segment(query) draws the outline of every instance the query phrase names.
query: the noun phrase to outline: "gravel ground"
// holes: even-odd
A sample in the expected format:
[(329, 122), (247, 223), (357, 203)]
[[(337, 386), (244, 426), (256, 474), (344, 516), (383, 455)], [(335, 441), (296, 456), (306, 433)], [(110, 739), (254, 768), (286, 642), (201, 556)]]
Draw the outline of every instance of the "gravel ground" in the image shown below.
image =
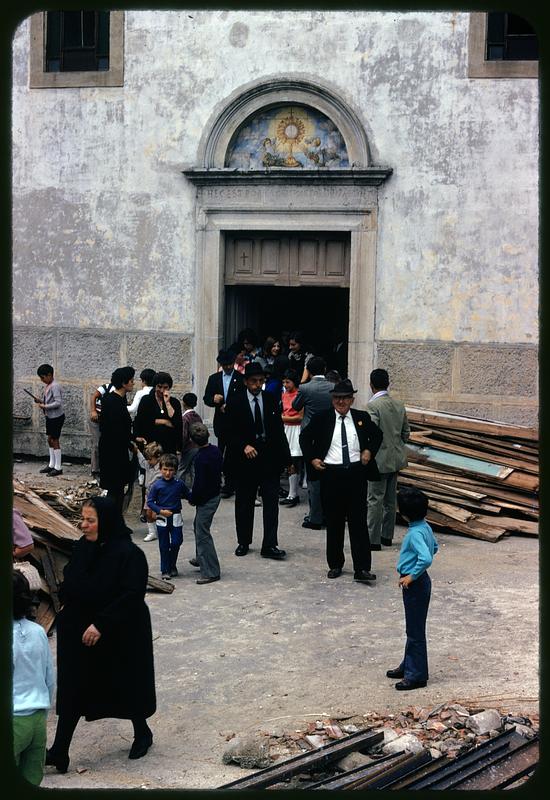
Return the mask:
[[(130, 722), (109, 719), (79, 724), (72, 743), (70, 771), (64, 776), (47, 767), (43, 788), (214, 788), (248, 773), (221, 760), (230, 736), (301, 729), (309, 721), (324, 717), (360, 716), (372, 711), (396, 714), (413, 704), (426, 707), (454, 701), (521, 714), (538, 710), (539, 546), (537, 538), (515, 536), (491, 543), (450, 534), (436, 534), (441, 548), (431, 570), (433, 589), (428, 624), (430, 676), (428, 687), (404, 694), (396, 691), (384, 671), (399, 664), (404, 641), (404, 621), (395, 565), (404, 530), (398, 526), (395, 545), (373, 555), (373, 571), (379, 576), (375, 585), (355, 584), (347, 543), (345, 572), (338, 580), (327, 580), (323, 533), (300, 527), (308, 506), (304, 490), (301, 503), (293, 509), (280, 509), (279, 545), (287, 550), (287, 559), (280, 563), (260, 558), (261, 508), (257, 508), (255, 540), (247, 557), (235, 558), (234, 499), (224, 500), (214, 520), (213, 531), (222, 568), (222, 581), (198, 587), (195, 582), (198, 572), (187, 563), (194, 554), (191, 507), (184, 508), (184, 541), (179, 560), (180, 574), (172, 594), (150, 592), (147, 597), (153, 624), (158, 710), (149, 722), (156, 738), (147, 756), (134, 762), (126, 758), (132, 739)], [(69, 487), (90, 479), (88, 465), (65, 465), (63, 476), (51, 480), (37, 474), (43, 462), (15, 462), (15, 476), (27, 482)], [(136, 496), (126, 516), (136, 542), (146, 553), (152, 574), (158, 575), (159, 559), (157, 542), (144, 543), (145, 526), (140, 521)], [(57, 718), (52, 711), (49, 718), (49, 742), (53, 737)], [(50, 641), (55, 656), (55, 631)]]

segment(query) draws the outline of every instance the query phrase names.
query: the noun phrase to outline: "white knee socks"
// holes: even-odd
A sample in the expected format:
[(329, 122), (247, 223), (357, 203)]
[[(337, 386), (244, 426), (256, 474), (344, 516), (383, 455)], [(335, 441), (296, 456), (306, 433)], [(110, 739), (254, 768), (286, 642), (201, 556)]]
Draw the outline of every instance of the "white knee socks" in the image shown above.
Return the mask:
[(294, 499), (298, 495), (299, 481), (299, 474), (291, 474), (289, 477), (289, 488), (288, 499)]

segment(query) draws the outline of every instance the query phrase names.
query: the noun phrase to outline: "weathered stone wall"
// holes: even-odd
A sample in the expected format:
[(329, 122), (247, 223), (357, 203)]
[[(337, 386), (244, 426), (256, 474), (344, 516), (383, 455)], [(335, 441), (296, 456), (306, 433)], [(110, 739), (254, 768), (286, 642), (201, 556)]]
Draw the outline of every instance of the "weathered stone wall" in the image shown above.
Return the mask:
[[(181, 172), (196, 165), (201, 138), (228, 97), (247, 84), (282, 74), (330, 82), (365, 127), (372, 164), (390, 166), (394, 173), (378, 190), (377, 206), (375, 311), (372, 335), (380, 354), (394, 353), (395, 376), (403, 374), (403, 386), (416, 383), (415, 359), (421, 349), (427, 372), (423, 402), (506, 418), (525, 402), (525, 411), (536, 406), (536, 369), (517, 387), (517, 353), (522, 353), (532, 365), (538, 337), (538, 81), (531, 79), (472, 79), (468, 77), (468, 35), (470, 15), (466, 12), (132, 10), (124, 12), (124, 86), (29, 89), (30, 20), (22, 21), (13, 38), (13, 315), (19, 351), (14, 368), (17, 387), (32, 384), (34, 367), (54, 349), (59, 379), (77, 393), (69, 400), (78, 420), (89, 385), (108, 377), (113, 367), (132, 360), (138, 370), (146, 365), (139, 336), (158, 331), (190, 343), (197, 333), (195, 189)], [(85, 439), (84, 429), (75, 427), (74, 440)], [(486, 357), (488, 369), (472, 368)], [(90, 378), (79, 376), (84, 364)]]
[(23, 390), (27, 389), (37, 396), (41, 396), (43, 385), (36, 374), (36, 368), (42, 363), (50, 363), (54, 368), (55, 378), (62, 385), (66, 419), (62, 432), (62, 452), (69, 456), (89, 457), (89, 441), (88, 424), (91, 397), (98, 385), (108, 381), (114, 369), (119, 366), (130, 365), (136, 369), (135, 389), (141, 388), (139, 373), (145, 368), (168, 371), (174, 380), (173, 392), (179, 397), (192, 388), (192, 336), (184, 334), (152, 333), (137, 331), (111, 331), (88, 329), (32, 329), (16, 326), (13, 337), (14, 387), (14, 452), (47, 455), (44, 414)]
[(493, 344), (473, 345), (460, 343), (383, 341), (377, 344), (376, 366), (388, 369), (392, 391), (409, 405), (436, 409), (453, 413), (506, 422), (518, 425), (538, 425), (538, 351), (534, 345), (505, 345)]

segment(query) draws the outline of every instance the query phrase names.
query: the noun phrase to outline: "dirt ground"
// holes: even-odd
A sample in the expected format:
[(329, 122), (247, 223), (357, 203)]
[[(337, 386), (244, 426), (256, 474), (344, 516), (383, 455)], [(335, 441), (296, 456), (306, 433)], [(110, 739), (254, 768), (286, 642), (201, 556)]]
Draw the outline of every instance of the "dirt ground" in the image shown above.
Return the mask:
[[(260, 558), (261, 508), (257, 508), (253, 547), (245, 558), (235, 558), (234, 499), (224, 500), (214, 520), (213, 531), (222, 569), (221, 581), (200, 587), (194, 583), (199, 573), (187, 562), (194, 554), (191, 507), (184, 508), (184, 541), (179, 560), (180, 574), (172, 594), (150, 592), (146, 598), (152, 615), (158, 708), (150, 722), (155, 741), (146, 757), (134, 762), (126, 758), (132, 740), (131, 723), (122, 720), (80, 721), (72, 744), (70, 771), (64, 776), (47, 766), (43, 788), (214, 788), (249, 773), (221, 760), (230, 735), (303, 729), (308, 720), (361, 716), (369, 711), (394, 714), (412, 705), (430, 706), (453, 701), (526, 713), (538, 710), (539, 544), (536, 538), (514, 536), (492, 543), (451, 534), (436, 534), (441, 548), (431, 569), (432, 599), (428, 620), (430, 680), (426, 688), (406, 693), (397, 692), (384, 671), (399, 664), (404, 642), (404, 622), (395, 566), (404, 528), (397, 528), (395, 546), (373, 554), (373, 570), (378, 576), (375, 586), (354, 583), (348, 545), (343, 576), (328, 581), (324, 550), (325, 532), (302, 529), (301, 521), (308, 508), (305, 490), (300, 505), (292, 509), (280, 508), (279, 545), (287, 550), (287, 560), (280, 562)], [(68, 486), (90, 479), (88, 465), (65, 465), (63, 476), (51, 480), (38, 475), (41, 462), (16, 462), (15, 475), (23, 480)], [(145, 526), (140, 521), (136, 495), (126, 516), (136, 542), (145, 552), (153, 575), (160, 574), (157, 542), (144, 543)], [(49, 719), (49, 743), (53, 739), (56, 717), (52, 710)], [(55, 632), (50, 641), (55, 658)]]

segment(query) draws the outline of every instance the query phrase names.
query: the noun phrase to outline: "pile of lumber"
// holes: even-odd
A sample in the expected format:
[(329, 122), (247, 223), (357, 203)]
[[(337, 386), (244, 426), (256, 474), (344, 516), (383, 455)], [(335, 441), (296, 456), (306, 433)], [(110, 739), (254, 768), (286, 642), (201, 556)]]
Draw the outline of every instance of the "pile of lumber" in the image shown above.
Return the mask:
[(408, 486), (420, 489), (428, 496), (430, 504), (427, 519), (433, 527), (444, 532), (464, 534), (472, 537), (494, 542), (509, 534), (538, 536), (539, 498), (538, 430), (534, 428), (489, 421), (415, 408), (407, 407), (407, 414), (411, 428), (411, 435), (407, 445), (408, 467), (399, 472), (398, 487)]
[[(37, 568), (41, 579), (41, 588), (37, 593), (38, 606), (35, 619), (49, 633), (60, 607), (58, 595), (58, 591), (63, 578), (63, 569), (69, 558), (73, 543), (82, 537), (82, 532), (68, 519), (43, 500), (36, 492), (21, 481), (13, 479), (13, 506), (20, 514), (31, 532), (34, 542), (34, 550), (24, 558)], [(170, 593), (174, 588), (174, 584), (148, 575), (148, 588)]]

